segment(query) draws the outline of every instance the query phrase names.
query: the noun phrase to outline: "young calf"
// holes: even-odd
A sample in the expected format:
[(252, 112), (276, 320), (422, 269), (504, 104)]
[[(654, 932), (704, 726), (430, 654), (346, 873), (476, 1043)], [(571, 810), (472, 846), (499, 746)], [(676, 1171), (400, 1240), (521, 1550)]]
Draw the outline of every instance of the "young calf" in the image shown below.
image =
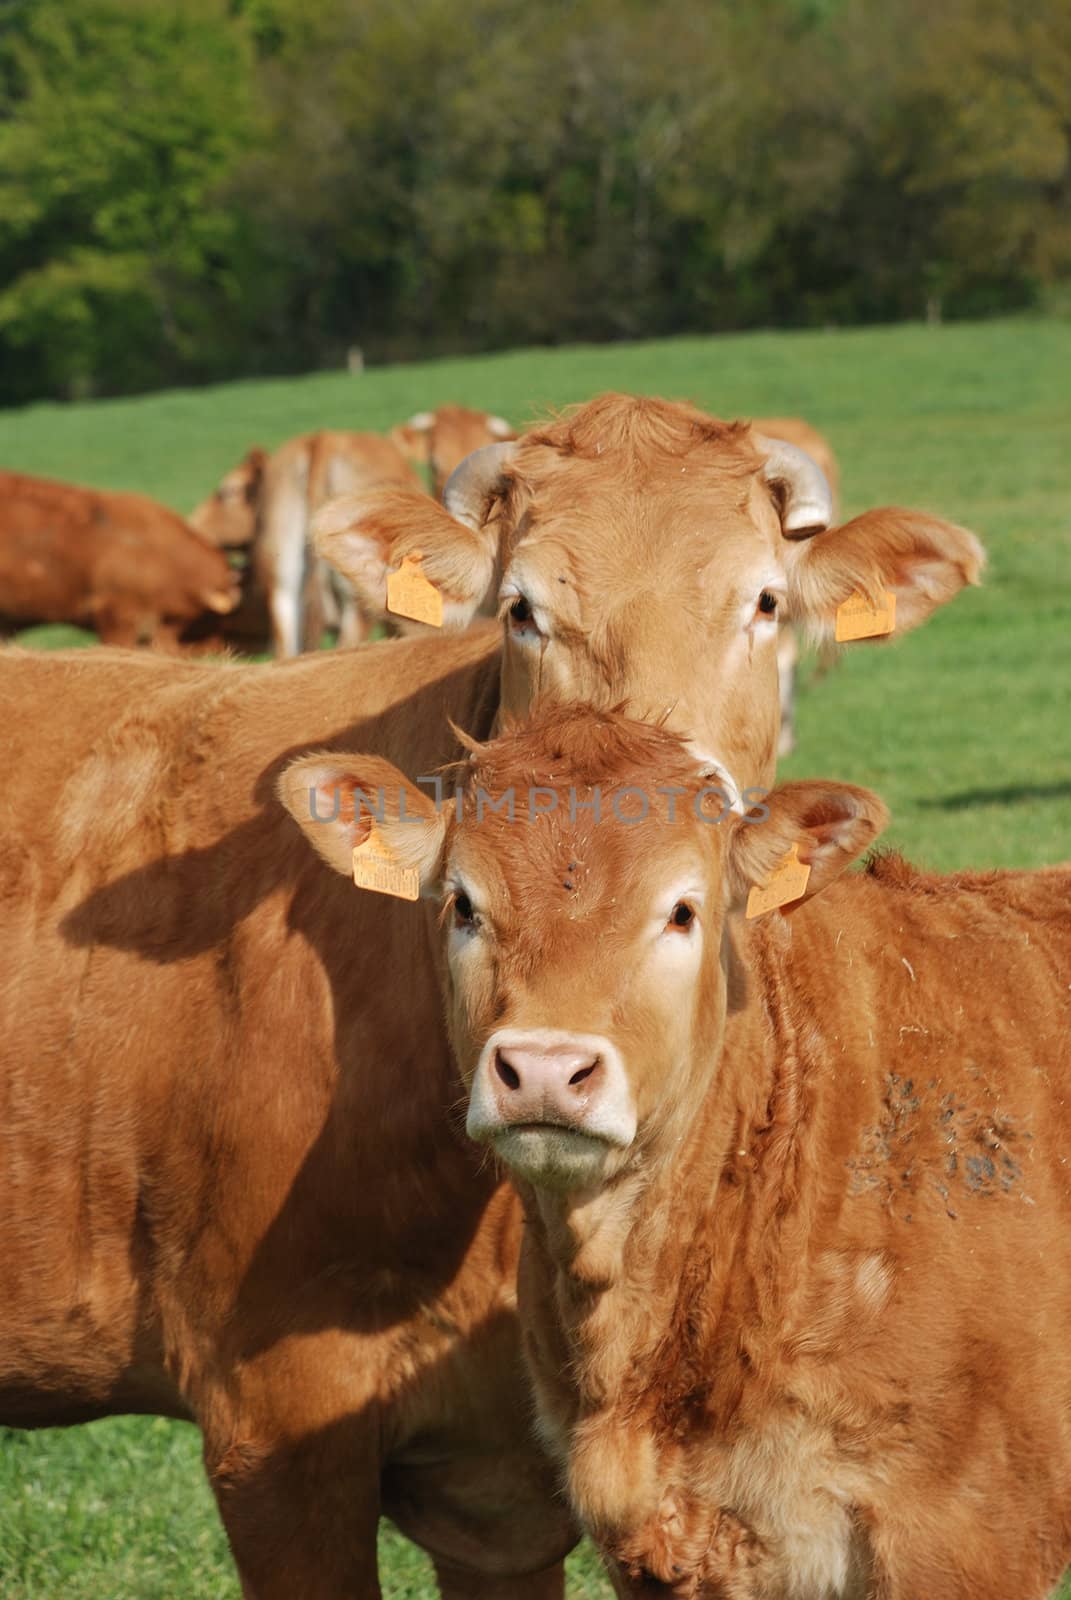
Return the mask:
[[(468, 1093), (467, 1128), (511, 1169), (529, 1216), (521, 1274), (522, 1315), (542, 1434), (561, 1462), (574, 1508), (603, 1551), (620, 1594), (739, 1600), (1041, 1600), (1071, 1557), (1071, 1111), (1066, 1082), (1071, 1021), (1071, 869), (928, 877), (890, 856), (832, 883), (885, 823), (884, 806), (868, 791), (822, 781), (785, 784), (746, 817), (731, 814), (675, 736), (607, 714), (562, 709), (473, 752), (462, 800), (443, 811), (385, 763), (354, 758), (353, 777), (383, 820), (359, 812), (352, 835), (388, 866), (443, 888), (449, 1027)], [(745, 919), (744, 905), (794, 851), (792, 909)]]

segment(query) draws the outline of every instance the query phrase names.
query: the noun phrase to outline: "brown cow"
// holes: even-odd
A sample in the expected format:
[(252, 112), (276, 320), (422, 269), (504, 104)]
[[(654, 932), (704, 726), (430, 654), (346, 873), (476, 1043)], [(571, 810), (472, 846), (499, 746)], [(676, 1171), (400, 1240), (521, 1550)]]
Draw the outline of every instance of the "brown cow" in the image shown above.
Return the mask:
[(264, 597), (273, 650), (284, 658), (320, 644), (324, 627), (336, 628), (340, 645), (358, 644), (369, 629), (345, 581), (316, 558), (310, 542), (310, 517), (328, 498), (385, 485), (399, 485), (419, 491), (419, 480), (394, 442), (378, 434), (324, 431), (292, 438), (270, 455), (259, 449), (251, 450), (242, 463), (224, 476), (216, 490), (191, 514), (191, 524), (209, 540), (229, 548), (250, 547), (251, 555), (247, 585)]
[[(282, 447), (268, 474), (268, 452), (253, 448), (191, 516), (191, 524), (213, 542), (231, 550), (252, 546), (259, 526), (291, 530), (291, 544), (296, 544), (295, 528), (339, 489), (394, 483), (413, 488), (411, 474), (403, 474), (376, 434), (323, 434), (306, 436)], [(272, 629), (267, 598), (280, 587), (280, 553), (286, 534), (277, 534), (248, 564), (243, 575), (241, 608), (214, 642), (235, 641), (248, 650), (271, 632), (276, 655), (293, 654), (292, 642), (309, 649), (319, 644), (325, 622), (336, 628), (342, 646), (360, 642), (374, 625), (402, 635), (423, 632), (422, 625), (396, 617), (387, 608), (384, 581), (365, 587), (358, 606), (348, 588), (315, 567), (316, 586), (305, 585), (303, 603), (296, 601), (298, 564), (291, 560), (290, 596), (276, 598), (276, 612), (302, 616), (301, 633), (291, 636), (284, 621)], [(441, 498), (450, 475), (469, 454), (491, 443), (515, 438), (513, 427), (501, 417), (453, 404), (415, 415), (390, 431), (390, 442), (407, 459), (429, 469), (435, 496)], [(839, 469), (829, 441), (801, 418), (757, 419), (752, 426), (766, 437), (786, 440), (807, 452), (823, 471), (831, 490), (834, 521), (838, 504)], [(781, 700), (780, 755), (795, 749), (796, 671), (800, 652), (795, 630), (787, 624), (779, 635), (778, 666)], [(302, 486), (306, 447), (319, 465), (307, 487)], [(496, 588), (492, 585), (476, 616), (493, 615)], [(350, 483), (340, 482), (339, 462), (350, 462)], [(300, 569), (308, 577), (306, 548)], [(370, 455), (368, 441), (378, 446)]]
[[(316, 517), (317, 549), (344, 572), (369, 613), (385, 610), (387, 577), (419, 553), (423, 571), (442, 591), (444, 628), (462, 628), (495, 593), (507, 612), (513, 649), (504, 667), (504, 705), (509, 712), (523, 712), (535, 687), (602, 701), (625, 660), (643, 661), (644, 713), (673, 712), (677, 725), (698, 730), (704, 721), (732, 723), (742, 742), (710, 754), (754, 784), (769, 781), (774, 771), (777, 736), (767, 674), (775, 675), (779, 618), (803, 623), (818, 640), (832, 639), (838, 607), (853, 584), (873, 596), (896, 594), (896, 632), (913, 626), (979, 571), (981, 552), (974, 538), (917, 512), (869, 512), (825, 533), (833, 516), (832, 492), (812, 460), (797, 448), (757, 435), (747, 424), (717, 422), (686, 405), (608, 395), (512, 443), (484, 447), (459, 468), (441, 506), (417, 493), (389, 489), (330, 502)], [(749, 716), (730, 711), (743, 654), (763, 675), (762, 707)], [(707, 645), (715, 671), (695, 649), (694, 618), (713, 601), (719, 612)], [(709, 556), (713, 493), (718, 493), (719, 590), (715, 600)], [(650, 496), (656, 480), (664, 499), (655, 511)], [(787, 501), (780, 474), (794, 480)], [(931, 576), (926, 550), (935, 552)]]
[(238, 590), (225, 557), (195, 534), (177, 513), (140, 494), (97, 490), (12, 472), (0, 472), (0, 618), (11, 623), (67, 622), (94, 629), (107, 644), (130, 645), (145, 643), (174, 647), (184, 626), (208, 612), (224, 616), (238, 604)]
[[(439, 814), (430, 798), (381, 760), (348, 763), (345, 780), (382, 803), (375, 848), (395, 852), (428, 887), (443, 883), (450, 1034), (468, 1093), (467, 1128), (514, 1172), (529, 1215), (521, 1266), (521, 1310), (542, 1435), (562, 1464), (574, 1510), (605, 1552), (619, 1595), (724, 1600), (1043, 1600), (1071, 1558), (1071, 1118), (1066, 1085), (1071, 1035), (1071, 868), (927, 877), (892, 856), (829, 887), (886, 821), (884, 806), (868, 791), (820, 781), (784, 785), (750, 815), (732, 818), (679, 738), (617, 716), (565, 709), (473, 753), (462, 804)], [(790, 850), (810, 874), (790, 887), (791, 914), (742, 915)], [(346, 842), (373, 826), (366, 811)]]
[[(277, 777), (304, 750), (323, 749), (325, 770), (354, 750), (376, 749), (414, 774), (432, 774), (462, 751), (445, 720), (487, 737), (504, 702), (523, 712), (535, 690), (619, 701), (669, 719), (742, 786), (768, 780), (777, 735), (776, 630), (761, 602), (769, 584), (827, 620), (853, 588), (896, 584), (899, 625), (913, 626), (976, 574), (981, 552), (970, 534), (914, 513), (875, 511), (786, 549), (781, 527), (824, 513), (812, 463), (757, 447), (749, 432), (661, 402), (610, 397), (461, 475), (448, 498), (463, 522), (425, 497), (428, 570), (448, 585), (447, 603), (474, 607), (501, 566), (510, 608), (502, 628), (311, 655), (285, 665), (212, 667), (99, 657), (0, 653), (0, 687), (8, 713), (0, 863), (0, 1162), (0, 1419), (28, 1427), (138, 1409), (191, 1417), (202, 1427), (207, 1465), (249, 1600), (375, 1600), (375, 1524), (382, 1510), (432, 1553), (451, 1600), (551, 1600), (573, 1532), (530, 1434), (512, 1306), (520, 1223), (510, 1192), (446, 1124), (458, 1091), (437, 993), (435, 915), (356, 890), (315, 856), (274, 794)], [(366, 518), (331, 541), (346, 562), (393, 531)], [(286, 792), (309, 822), (303, 767)], [(309, 825), (331, 859), (331, 823)], [(481, 510), (497, 490), (493, 522)]]
[[(392, 430), (391, 437), (410, 458), (431, 466), (435, 495), (441, 498), (450, 474), (468, 454), (490, 443), (515, 437), (509, 424), (501, 418), (457, 406), (442, 406), (436, 411), (416, 414), (407, 424)], [(839, 468), (831, 447), (825, 437), (801, 418), (754, 419), (752, 426), (764, 437), (784, 440), (805, 451), (823, 472), (831, 491), (832, 517), (836, 521), (839, 490)], [(781, 701), (781, 727), (778, 754), (789, 754), (796, 745), (795, 726), (796, 674), (800, 649), (794, 628), (789, 624), (781, 628), (778, 647), (778, 667)], [(420, 625), (402, 624), (387, 610), (385, 584), (381, 573), (362, 588), (362, 608), (368, 620), (402, 632), (417, 632)], [(328, 509), (324, 527), (330, 526), (332, 512)], [(490, 614), (490, 606), (484, 605), (479, 614)], [(825, 647), (826, 661), (831, 660), (829, 645)], [(494, 601), (493, 584), (488, 599)]]
[(448, 479), (465, 458), (479, 448), (517, 437), (512, 425), (500, 416), (454, 404), (447, 404), (430, 411), (417, 413), (405, 423), (391, 430), (391, 438), (409, 459), (429, 469), (433, 494), (441, 500)]

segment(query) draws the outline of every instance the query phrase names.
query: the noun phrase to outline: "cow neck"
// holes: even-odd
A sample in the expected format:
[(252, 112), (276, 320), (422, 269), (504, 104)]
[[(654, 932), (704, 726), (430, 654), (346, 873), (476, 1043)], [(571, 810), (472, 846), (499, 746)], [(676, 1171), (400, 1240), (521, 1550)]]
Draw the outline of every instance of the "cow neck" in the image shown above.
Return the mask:
[(741, 1323), (762, 1323), (770, 1314), (768, 1285), (780, 1279), (773, 1262), (807, 1248), (784, 1205), (799, 1187), (800, 1051), (792, 1008), (786, 1003), (788, 929), (777, 926), (742, 935), (749, 946), (748, 979), (739, 1009), (730, 1012), (720, 1048), (713, 1047), (703, 1075), (708, 1087), (699, 1107), (682, 1107), (682, 1115), (648, 1163), (595, 1193), (576, 1198), (529, 1192), (524, 1196), (531, 1225), (525, 1247), (535, 1256), (528, 1280), (534, 1289), (521, 1306), (526, 1321), (544, 1324), (553, 1317), (552, 1348), (564, 1338), (579, 1411), (625, 1408), (633, 1416), (646, 1405), (645, 1397), (686, 1382), (693, 1358), (709, 1363), (713, 1346), (733, 1344)]

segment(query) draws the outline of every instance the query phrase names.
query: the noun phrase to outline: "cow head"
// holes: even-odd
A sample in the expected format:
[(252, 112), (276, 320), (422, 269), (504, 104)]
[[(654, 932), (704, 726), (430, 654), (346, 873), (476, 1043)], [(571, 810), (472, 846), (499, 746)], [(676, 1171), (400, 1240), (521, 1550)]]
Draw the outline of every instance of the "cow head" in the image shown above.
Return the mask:
[(391, 438), (410, 460), (430, 467), (433, 491), (437, 498), (441, 498), (448, 479), (465, 458), (480, 448), (516, 437), (513, 427), (502, 417), (456, 405), (444, 405), (435, 410), (417, 413), (405, 423), (391, 430)]
[(833, 528), (829, 487), (810, 456), (741, 424), (718, 422), (683, 404), (609, 395), (515, 441), (486, 447), (464, 461), (447, 484), (443, 507), (419, 495), (387, 490), (332, 502), (318, 517), (317, 549), (350, 580), (369, 609), (386, 609), (386, 575), (419, 551), (424, 573), (443, 591), (445, 626), (461, 628), (496, 594), (504, 623), (501, 706), (514, 716), (526, 713), (536, 695), (628, 709), (646, 720), (666, 719), (740, 789), (773, 781), (778, 728), (777, 637), (779, 620), (791, 616), (819, 636), (832, 636), (839, 605), (856, 594), (897, 596), (895, 635), (911, 629), (978, 576), (985, 557), (974, 535), (930, 515), (897, 509), (874, 510)]
[(190, 533), (183, 542), (176, 541), (169, 553), (173, 561), (173, 573), (163, 611), (165, 618), (172, 621), (188, 622), (207, 612), (220, 616), (230, 615), (241, 602), (241, 576), (230, 566), (226, 554), (195, 533)]
[(393, 860), (415, 872), (424, 891), (443, 899), (451, 1038), (469, 1095), (467, 1127), (521, 1178), (543, 1188), (584, 1190), (676, 1149), (715, 1065), (726, 1014), (730, 926), (750, 895), (793, 849), (810, 872), (804, 898), (821, 890), (875, 837), (887, 816), (876, 795), (845, 785), (815, 781), (785, 785), (741, 817), (684, 744), (667, 730), (584, 709), (559, 708), (483, 747), (474, 747), (460, 803), (444, 809), (384, 761), (348, 756), (304, 757), (284, 775), (282, 796), (317, 848), (343, 872), (372, 821), (361, 805), (322, 825), (309, 818), (333, 813), (326, 794), (310, 808), (308, 790), (361, 792), (382, 814), (375, 824), (381, 846)]
[(204, 539), (221, 548), (241, 548), (251, 544), (256, 534), (258, 511), (268, 453), (260, 448), (252, 448), (241, 463), (226, 474), (214, 492), (195, 509), (188, 520), (190, 524)]

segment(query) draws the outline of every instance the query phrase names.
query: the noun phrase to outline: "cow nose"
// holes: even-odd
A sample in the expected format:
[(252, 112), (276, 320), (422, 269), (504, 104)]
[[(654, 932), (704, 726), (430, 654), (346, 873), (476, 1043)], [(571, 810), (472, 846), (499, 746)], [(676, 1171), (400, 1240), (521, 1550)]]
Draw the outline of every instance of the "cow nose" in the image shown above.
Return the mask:
[(466, 1123), (470, 1138), (494, 1143), (507, 1164), (536, 1182), (545, 1181), (564, 1149), (571, 1151), (560, 1170), (575, 1176), (576, 1145), (556, 1134), (547, 1141), (538, 1130), (562, 1129), (622, 1150), (629, 1147), (636, 1135), (636, 1112), (624, 1061), (614, 1042), (604, 1034), (534, 1026), (500, 1028), (487, 1040), (473, 1072)]
[(520, 1043), (496, 1049), (493, 1062), (493, 1096), (504, 1123), (514, 1125), (522, 1123), (546, 1123), (575, 1126), (582, 1122), (593, 1096), (597, 1096), (602, 1074), (602, 1059), (598, 1054), (579, 1046), (567, 1044), (550, 1048), (529, 1048)]

